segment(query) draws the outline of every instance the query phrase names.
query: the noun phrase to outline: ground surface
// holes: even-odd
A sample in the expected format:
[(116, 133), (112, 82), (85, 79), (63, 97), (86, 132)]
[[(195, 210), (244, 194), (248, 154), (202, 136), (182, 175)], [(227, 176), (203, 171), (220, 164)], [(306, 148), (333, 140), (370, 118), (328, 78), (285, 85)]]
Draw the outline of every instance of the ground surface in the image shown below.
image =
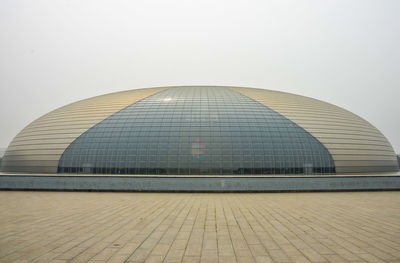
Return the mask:
[(0, 262), (229, 262), (400, 262), (400, 192), (387, 192), (256, 194), (176, 194), (154, 193), (90, 193), (68, 192), (6, 192), (0, 192)]

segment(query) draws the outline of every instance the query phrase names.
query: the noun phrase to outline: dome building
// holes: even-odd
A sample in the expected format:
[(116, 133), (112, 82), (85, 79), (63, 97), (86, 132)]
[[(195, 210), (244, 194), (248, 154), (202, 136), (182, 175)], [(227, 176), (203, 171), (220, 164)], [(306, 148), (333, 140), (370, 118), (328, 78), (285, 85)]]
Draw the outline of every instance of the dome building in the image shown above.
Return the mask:
[(397, 172), (399, 168), (393, 148), (380, 131), (360, 117), (339, 107), (315, 99), (287, 93), (262, 89), (210, 86), (188, 86), (184, 87), (168, 87), (141, 89), (114, 93), (79, 101), (52, 111), (31, 123), (18, 134), (9, 145), (2, 161), (2, 172), (14, 173), (67, 174), (131, 175), (172, 175), (176, 176), (219, 175), (327, 175), (359, 173)]

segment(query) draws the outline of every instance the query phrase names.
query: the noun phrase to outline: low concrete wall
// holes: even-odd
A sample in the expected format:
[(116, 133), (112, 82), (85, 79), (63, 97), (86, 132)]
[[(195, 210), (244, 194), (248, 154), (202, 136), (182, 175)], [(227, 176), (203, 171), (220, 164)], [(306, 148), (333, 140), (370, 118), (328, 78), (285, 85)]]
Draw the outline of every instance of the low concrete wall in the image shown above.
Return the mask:
[(157, 177), (129, 176), (28, 176), (24, 176), (17, 175), (13, 176), (0, 176), (0, 190), (57, 190), (80, 191), (145, 191), (168, 192), (287, 192), (310, 191), (351, 191), (374, 190), (400, 190), (400, 176), (349, 176), (341, 177), (337, 176), (331, 177)]

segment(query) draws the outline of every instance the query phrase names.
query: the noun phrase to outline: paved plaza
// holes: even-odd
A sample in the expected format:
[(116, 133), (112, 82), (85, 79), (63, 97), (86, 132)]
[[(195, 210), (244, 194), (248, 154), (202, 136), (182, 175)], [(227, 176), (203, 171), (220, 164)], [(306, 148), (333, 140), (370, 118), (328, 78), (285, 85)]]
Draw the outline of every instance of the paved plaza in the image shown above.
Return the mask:
[(227, 194), (147, 193), (96, 193), (74, 192), (24, 192), (2, 191), (0, 195), (0, 262), (7, 262), (222, 262), (388, 262), (400, 262), (400, 192), (285, 193), (241, 194)]

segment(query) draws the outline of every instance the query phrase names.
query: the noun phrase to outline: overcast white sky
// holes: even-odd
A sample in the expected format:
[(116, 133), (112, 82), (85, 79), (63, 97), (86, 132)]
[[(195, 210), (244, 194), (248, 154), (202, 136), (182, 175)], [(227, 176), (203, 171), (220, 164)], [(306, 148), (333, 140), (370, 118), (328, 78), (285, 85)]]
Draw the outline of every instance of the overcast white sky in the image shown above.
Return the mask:
[(387, 136), (396, 152), (400, 153), (400, 84), (400, 1), (362, 0), (269, 1), (265, 0), (222, 1), (214, 0), (122, 1), (80, 0), (64, 1), (58, 0), (36, 1), (1, 0), (0, 8), (0, 147), (6, 147), (17, 133), (33, 120), (52, 110), (78, 100), (115, 91), (166, 85), (229, 85), (271, 89), (299, 94), (323, 100), (345, 108), (368, 120)]

